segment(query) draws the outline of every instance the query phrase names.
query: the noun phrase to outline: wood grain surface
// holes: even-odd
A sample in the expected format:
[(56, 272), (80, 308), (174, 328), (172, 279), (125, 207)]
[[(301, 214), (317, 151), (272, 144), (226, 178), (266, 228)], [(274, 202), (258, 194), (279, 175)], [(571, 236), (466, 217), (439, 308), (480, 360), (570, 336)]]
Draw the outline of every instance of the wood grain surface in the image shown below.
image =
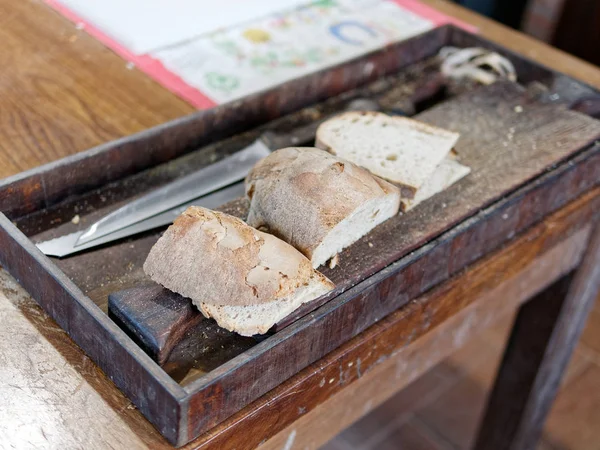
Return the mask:
[(126, 62), (40, 1), (20, 1), (0, 0), (0, 39), (3, 44), (0, 53), (0, 65), (4, 68), (0, 76), (0, 151), (2, 155), (0, 166), (0, 178), (43, 164), (128, 134), (150, 127), (193, 111), (192, 107), (164, 89), (135, 69), (127, 69)]
[[(2, 107), (0, 114), (0, 176), (6, 176), (191, 112), (192, 108), (136, 70), (127, 70), (125, 62), (37, 0), (23, 1), (0, 0), (0, 33), (4, 44), (0, 50), (0, 60), (5, 68), (0, 76)], [(147, 421), (81, 351), (5, 272), (0, 272), (0, 315), (2, 322), (11, 325), (0, 330), (4, 338), (0, 342), (0, 441), (10, 447), (111, 448), (170, 448)], [(423, 0), (429, 4), (456, 17), (479, 26), (482, 34), (551, 67), (600, 87), (600, 70), (592, 66), (443, 0)], [(392, 368), (397, 362), (390, 360), (381, 364)], [(375, 378), (375, 384), (385, 378)]]

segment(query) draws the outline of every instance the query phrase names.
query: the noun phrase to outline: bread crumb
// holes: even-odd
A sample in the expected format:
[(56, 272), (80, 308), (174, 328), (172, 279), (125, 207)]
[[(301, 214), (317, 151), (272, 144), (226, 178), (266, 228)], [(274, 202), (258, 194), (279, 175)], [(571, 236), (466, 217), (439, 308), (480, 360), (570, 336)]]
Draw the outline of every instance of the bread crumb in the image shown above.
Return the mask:
[(72, 223), (76, 225), (79, 224), (80, 220), (80, 217), (77, 213), (71, 220)]
[(514, 111), (517, 113), (522, 113), (523, 111), (523, 107), (519, 105), (517, 105), (516, 107), (515, 105)]
[(333, 269), (338, 265), (339, 261), (339, 254), (336, 254), (335, 256), (330, 259), (329, 266), (330, 269)]
[(366, 75), (370, 75), (373, 71), (375, 67), (375, 65), (373, 62), (369, 62), (363, 65), (363, 73)]

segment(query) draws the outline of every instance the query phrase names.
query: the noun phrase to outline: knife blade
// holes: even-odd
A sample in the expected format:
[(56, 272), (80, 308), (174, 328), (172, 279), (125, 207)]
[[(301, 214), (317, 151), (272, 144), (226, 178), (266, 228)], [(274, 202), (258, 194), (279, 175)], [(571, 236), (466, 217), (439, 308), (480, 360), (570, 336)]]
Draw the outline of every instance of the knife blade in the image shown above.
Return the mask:
[(131, 202), (109, 214), (93, 224), (81, 233), (75, 242), (74, 246), (80, 246), (97, 239), (178, 206), (193, 199), (210, 193), (236, 182), (243, 180), (253, 166), (261, 159), (267, 156), (271, 151), (267, 145), (260, 138), (244, 149), (220, 161), (214, 163), (153, 191)]
[(82, 244), (76, 245), (83, 231), (74, 232), (60, 237), (35, 244), (45, 255), (60, 257), (67, 256), (94, 247), (152, 229), (171, 223), (190, 206), (200, 206), (212, 209), (216, 208), (228, 202), (244, 195), (244, 182), (239, 182), (212, 193), (185, 203), (176, 207), (113, 232)]

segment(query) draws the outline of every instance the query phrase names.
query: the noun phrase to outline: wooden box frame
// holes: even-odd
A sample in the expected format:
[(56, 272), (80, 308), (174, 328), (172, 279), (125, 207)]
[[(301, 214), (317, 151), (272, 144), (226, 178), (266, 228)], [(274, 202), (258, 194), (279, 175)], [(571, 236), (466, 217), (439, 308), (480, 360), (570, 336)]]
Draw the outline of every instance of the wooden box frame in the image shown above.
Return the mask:
[[(178, 446), (185, 444), (233, 414), (293, 375), (431, 287), (439, 283), (598, 184), (595, 174), (600, 173), (600, 147), (591, 145), (581, 150), (570, 160), (506, 196), (403, 257), (247, 351), (185, 387), (177, 383), (147, 355), (48, 258), (14, 225), (13, 220), (180, 156), (196, 148), (255, 127), (268, 121), (360, 86), (435, 54), (444, 45), (489, 47), (508, 55), (526, 82), (550, 76), (560, 77), (567, 91), (592, 92), (590, 87), (538, 65), (483, 39), (452, 26), (445, 26), (346, 63), (299, 79), (242, 100), (197, 113), (11, 177), (0, 182), (0, 262), (27, 290), (47, 312), (130, 399), (170, 442)], [(266, 366), (273, 373), (262, 382), (249, 385), (244, 381)], [(298, 348), (298, 343), (310, 340), (320, 344)], [(520, 217), (519, 221), (503, 220), (507, 216)], [(407, 283), (415, 288), (401, 290)], [(439, 262), (453, 260), (452, 266)], [(294, 351), (295, 358), (284, 357)]]

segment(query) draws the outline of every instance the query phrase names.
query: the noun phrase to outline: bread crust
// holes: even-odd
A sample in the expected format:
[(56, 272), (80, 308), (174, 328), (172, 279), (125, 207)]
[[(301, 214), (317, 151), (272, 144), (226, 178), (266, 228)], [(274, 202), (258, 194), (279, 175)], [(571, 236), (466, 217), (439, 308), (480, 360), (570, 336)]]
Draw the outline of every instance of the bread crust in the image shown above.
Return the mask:
[(295, 290), (309, 282), (314, 271), (310, 262), (296, 249), (272, 235), (258, 231), (237, 218), (220, 212), (192, 206), (179, 216), (152, 248), (144, 264), (144, 271), (155, 281), (169, 289), (195, 301), (213, 305), (227, 305), (238, 306), (262, 304), (291, 296)]
[(310, 259), (316, 249), (330, 231), (367, 201), (377, 198), (383, 199), (390, 194), (396, 195), (400, 199), (399, 189), (390, 183), (372, 175), (369, 171), (320, 149), (309, 147), (304, 148), (290, 147), (276, 151), (256, 164), (246, 179), (246, 194), (251, 203), (247, 223), (257, 228), (266, 226), (269, 231), (294, 246)]

